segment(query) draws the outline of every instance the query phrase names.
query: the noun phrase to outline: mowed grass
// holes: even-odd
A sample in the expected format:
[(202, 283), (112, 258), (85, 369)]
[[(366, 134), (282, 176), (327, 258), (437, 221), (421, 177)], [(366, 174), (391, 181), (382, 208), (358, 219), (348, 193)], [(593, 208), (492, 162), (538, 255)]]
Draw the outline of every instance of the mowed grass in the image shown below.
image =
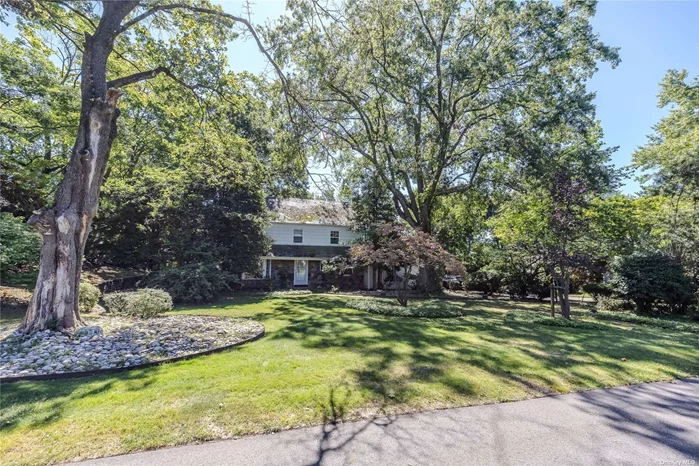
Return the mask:
[(204, 440), (275, 431), (311, 424), (396, 413), (523, 399), (555, 393), (695, 375), (699, 373), (699, 335), (610, 322), (606, 330), (549, 327), (533, 323), (505, 320), (506, 311), (522, 308), (546, 308), (542, 305), (481, 301), (456, 304), (470, 311), (464, 317), (441, 319), (385, 317), (345, 308), (346, 297), (312, 295), (267, 299), (249, 296), (231, 298), (209, 307), (183, 309), (176, 312), (252, 318), (264, 323), (267, 333), (263, 339), (233, 350), (187, 361), (114, 375), (70, 380), (8, 384), (0, 387), (0, 455), (3, 465), (18, 464), (39, 465), (96, 457)]

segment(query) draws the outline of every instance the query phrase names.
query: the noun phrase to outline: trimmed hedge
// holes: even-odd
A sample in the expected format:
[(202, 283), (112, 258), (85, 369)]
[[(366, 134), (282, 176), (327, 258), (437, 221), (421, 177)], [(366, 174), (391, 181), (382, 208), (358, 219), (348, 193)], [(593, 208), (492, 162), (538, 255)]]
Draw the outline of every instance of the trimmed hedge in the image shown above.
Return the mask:
[(155, 316), (173, 309), (173, 304), (171, 296), (166, 292), (162, 290), (148, 288), (132, 292), (121, 292), (108, 294), (104, 296), (104, 301), (108, 311), (113, 314), (138, 317), (146, 318)]
[(366, 298), (368, 299), (354, 299), (348, 300), (346, 304), (349, 308), (380, 315), (402, 317), (439, 318), (459, 317), (469, 314), (469, 311), (455, 304), (441, 301), (429, 300), (410, 301), (407, 307), (385, 300)]

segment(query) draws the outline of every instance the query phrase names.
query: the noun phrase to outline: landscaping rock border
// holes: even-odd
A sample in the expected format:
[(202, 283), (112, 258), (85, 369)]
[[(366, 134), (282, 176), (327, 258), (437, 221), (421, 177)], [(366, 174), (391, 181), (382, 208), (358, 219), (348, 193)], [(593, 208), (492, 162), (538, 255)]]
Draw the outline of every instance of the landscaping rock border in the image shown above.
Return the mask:
[[(264, 326), (258, 322), (245, 319), (256, 327), (255, 332), (248, 337), (231, 343), (206, 349), (206, 350), (189, 353), (131, 364), (125, 364), (117, 367), (99, 368), (92, 368), (81, 371), (58, 372), (0, 377), (0, 383), (12, 383), (22, 381), (34, 381), (77, 378), (91, 376), (117, 373), (134, 369), (140, 369), (158, 366), (163, 364), (185, 360), (222, 351), (260, 339), (265, 335)], [(99, 327), (82, 327), (73, 338), (81, 338), (82, 340), (102, 337), (101, 330), (98, 332)], [(225, 318), (208, 316), (189, 316), (180, 317), (193, 317), (230, 320), (238, 322), (244, 319)], [(148, 321), (156, 321), (163, 318), (155, 318)], [(141, 320), (135, 320), (135, 323), (144, 322)], [(143, 360), (146, 358), (140, 357), (136, 360)]]

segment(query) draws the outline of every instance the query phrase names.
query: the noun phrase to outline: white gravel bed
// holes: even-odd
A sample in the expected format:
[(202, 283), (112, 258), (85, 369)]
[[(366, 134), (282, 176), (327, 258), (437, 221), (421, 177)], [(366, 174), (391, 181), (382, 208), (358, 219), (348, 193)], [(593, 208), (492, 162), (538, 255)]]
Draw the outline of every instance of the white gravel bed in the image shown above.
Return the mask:
[(85, 319), (88, 326), (79, 329), (73, 334), (47, 330), (26, 335), (18, 332), (3, 332), (0, 336), (0, 377), (10, 377), (86, 371), (90, 370), (126, 367), (183, 356), (233, 344), (256, 335), (263, 329), (262, 325), (252, 320), (207, 316), (185, 315), (175, 315), (145, 319), (105, 316)]

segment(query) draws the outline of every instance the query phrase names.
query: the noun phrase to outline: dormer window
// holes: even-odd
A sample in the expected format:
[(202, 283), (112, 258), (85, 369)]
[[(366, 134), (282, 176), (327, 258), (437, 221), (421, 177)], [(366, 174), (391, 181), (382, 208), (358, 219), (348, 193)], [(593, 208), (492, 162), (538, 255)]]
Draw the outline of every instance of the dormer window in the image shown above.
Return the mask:
[(339, 231), (330, 231), (330, 244), (339, 244)]
[(302, 243), (303, 241), (303, 230), (301, 229), (294, 229), (293, 234), (293, 243)]

